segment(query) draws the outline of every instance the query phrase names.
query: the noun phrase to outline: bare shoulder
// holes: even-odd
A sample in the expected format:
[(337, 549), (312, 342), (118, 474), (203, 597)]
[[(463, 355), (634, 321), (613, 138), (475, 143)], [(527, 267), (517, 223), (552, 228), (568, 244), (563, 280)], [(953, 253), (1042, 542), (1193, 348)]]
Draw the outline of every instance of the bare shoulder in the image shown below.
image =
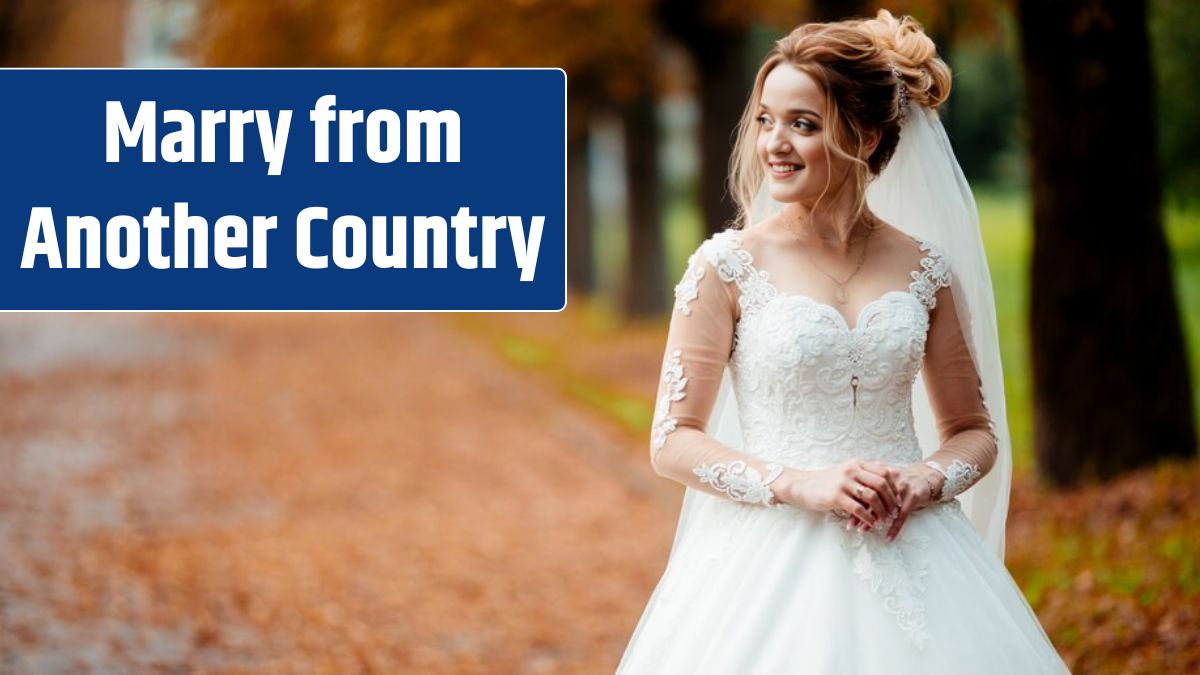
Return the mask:
[(909, 261), (912, 267), (919, 267), (921, 259), (926, 255), (926, 251), (921, 247), (923, 242), (888, 222), (881, 220), (881, 227), (872, 234), (872, 247), (878, 247)]
[(792, 233), (788, 231), (781, 221), (781, 215), (775, 214), (749, 228), (736, 230), (738, 239), (742, 247), (753, 254), (765, 250), (788, 247), (794, 240)]
[(939, 297), (947, 297), (950, 291), (938, 292), (951, 285), (951, 273), (949, 262), (941, 251), (936, 242), (918, 238), (886, 222), (876, 235), (883, 234), (882, 240), (894, 249), (896, 257), (905, 261), (905, 265), (911, 272), (913, 283), (910, 287), (920, 300), (931, 310), (937, 306)]

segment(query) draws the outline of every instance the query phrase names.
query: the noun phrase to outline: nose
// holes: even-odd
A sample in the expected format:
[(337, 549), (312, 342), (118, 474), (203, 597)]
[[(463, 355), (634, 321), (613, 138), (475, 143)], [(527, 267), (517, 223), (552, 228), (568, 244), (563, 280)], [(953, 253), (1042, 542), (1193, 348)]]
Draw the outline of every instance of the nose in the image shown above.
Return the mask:
[(782, 125), (775, 125), (768, 133), (766, 148), (773, 154), (785, 154), (791, 152), (792, 148), (784, 136)]

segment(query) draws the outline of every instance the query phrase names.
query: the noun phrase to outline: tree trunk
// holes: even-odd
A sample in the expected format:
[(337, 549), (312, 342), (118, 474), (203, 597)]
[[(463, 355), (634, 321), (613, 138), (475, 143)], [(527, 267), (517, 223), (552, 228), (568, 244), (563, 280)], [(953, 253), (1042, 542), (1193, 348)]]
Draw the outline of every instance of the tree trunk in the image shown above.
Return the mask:
[(727, 191), (728, 168), (735, 134), (749, 93), (750, 83), (745, 61), (747, 35), (746, 26), (728, 21), (718, 23), (711, 16), (711, 4), (692, 0), (662, 0), (658, 7), (660, 21), (666, 29), (687, 51), (696, 67), (698, 80), (698, 103), (700, 108), (699, 135), (699, 179), (698, 192), (706, 233), (711, 234), (724, 230), (736, 215), (735, 206)]
[(580, 293), (591, 294), (595, 289), (595, 276), (592, 239), (591, 215), (592, 205), (589, 183), (590, 174), (588, 145), (590, 137), (586, 113), (581, 110), (573, 110), (569, 118), (568, 141), (568, 193), (567, 197), (568, 283), (571, 289)]
[(699, 90), (699, 101), (701, 108), (700, 131), (700, 174), (699, 195), (708, 236), (723, 230), (736, 218), (736, 210), (727, 188), (728, 169), (735, 135), (749, 92), (743, 57), (746, 43), (745, 29), (736, 28), (725, 31), (710, 42), (691, 46), (693, 55), (700, 67)]
[(1035, 409), (1035, 443), (1040, 472), (1057, 485), (1068, 485), (1092, 478), (1105, 479), (1166, 456), (1191, 457), (1196, 448), (1188, 370), (1162, 224), (1145, 7), (1142, 0), (1022, 0), (1019, 5), (1024, 73), (1030, 125), (1034, 219), (1030, 325)]
[(632, 316), (650, 316), (661, 314), (665, 309), (663, 258), (664, 253), (660, 213), (660, 196), (658, 166), (658, 139), (655, 100), (652, 93), (644, 91), (622, 106), (622, 114), (628, 210), (628, 263), (627, 285), (623, 290), (623, 304), (626, 314)]

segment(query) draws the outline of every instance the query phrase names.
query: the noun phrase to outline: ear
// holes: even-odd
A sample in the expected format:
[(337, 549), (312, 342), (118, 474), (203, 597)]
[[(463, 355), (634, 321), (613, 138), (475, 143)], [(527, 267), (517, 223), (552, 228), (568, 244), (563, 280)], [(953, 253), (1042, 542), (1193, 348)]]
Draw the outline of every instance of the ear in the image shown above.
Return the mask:
[(883, 134), (877, 130), (873, 130), (866, 132), (864, 148), (866, 152), (866, 157), (869, 157), (873, 155), (880, 142)]

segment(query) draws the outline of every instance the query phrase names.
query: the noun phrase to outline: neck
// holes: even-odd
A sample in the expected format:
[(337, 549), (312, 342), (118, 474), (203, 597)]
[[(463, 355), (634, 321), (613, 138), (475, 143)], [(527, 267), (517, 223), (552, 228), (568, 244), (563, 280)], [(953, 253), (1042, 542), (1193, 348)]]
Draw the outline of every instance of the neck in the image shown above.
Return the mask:
[(843, 194), (831, 202), (822, 203), (814, 210), (811, 204), (796, 202), (787, 204), (782, 211), (788, 225), (794, 233), (805, 239), (845, 251), (849, 251), (852, 239), (858, 239), (865, 235), (867, 230), (864, 224), (870, 222), (870, 211), (865, 209), (856, 217), (857, 197), (843, 190)]

